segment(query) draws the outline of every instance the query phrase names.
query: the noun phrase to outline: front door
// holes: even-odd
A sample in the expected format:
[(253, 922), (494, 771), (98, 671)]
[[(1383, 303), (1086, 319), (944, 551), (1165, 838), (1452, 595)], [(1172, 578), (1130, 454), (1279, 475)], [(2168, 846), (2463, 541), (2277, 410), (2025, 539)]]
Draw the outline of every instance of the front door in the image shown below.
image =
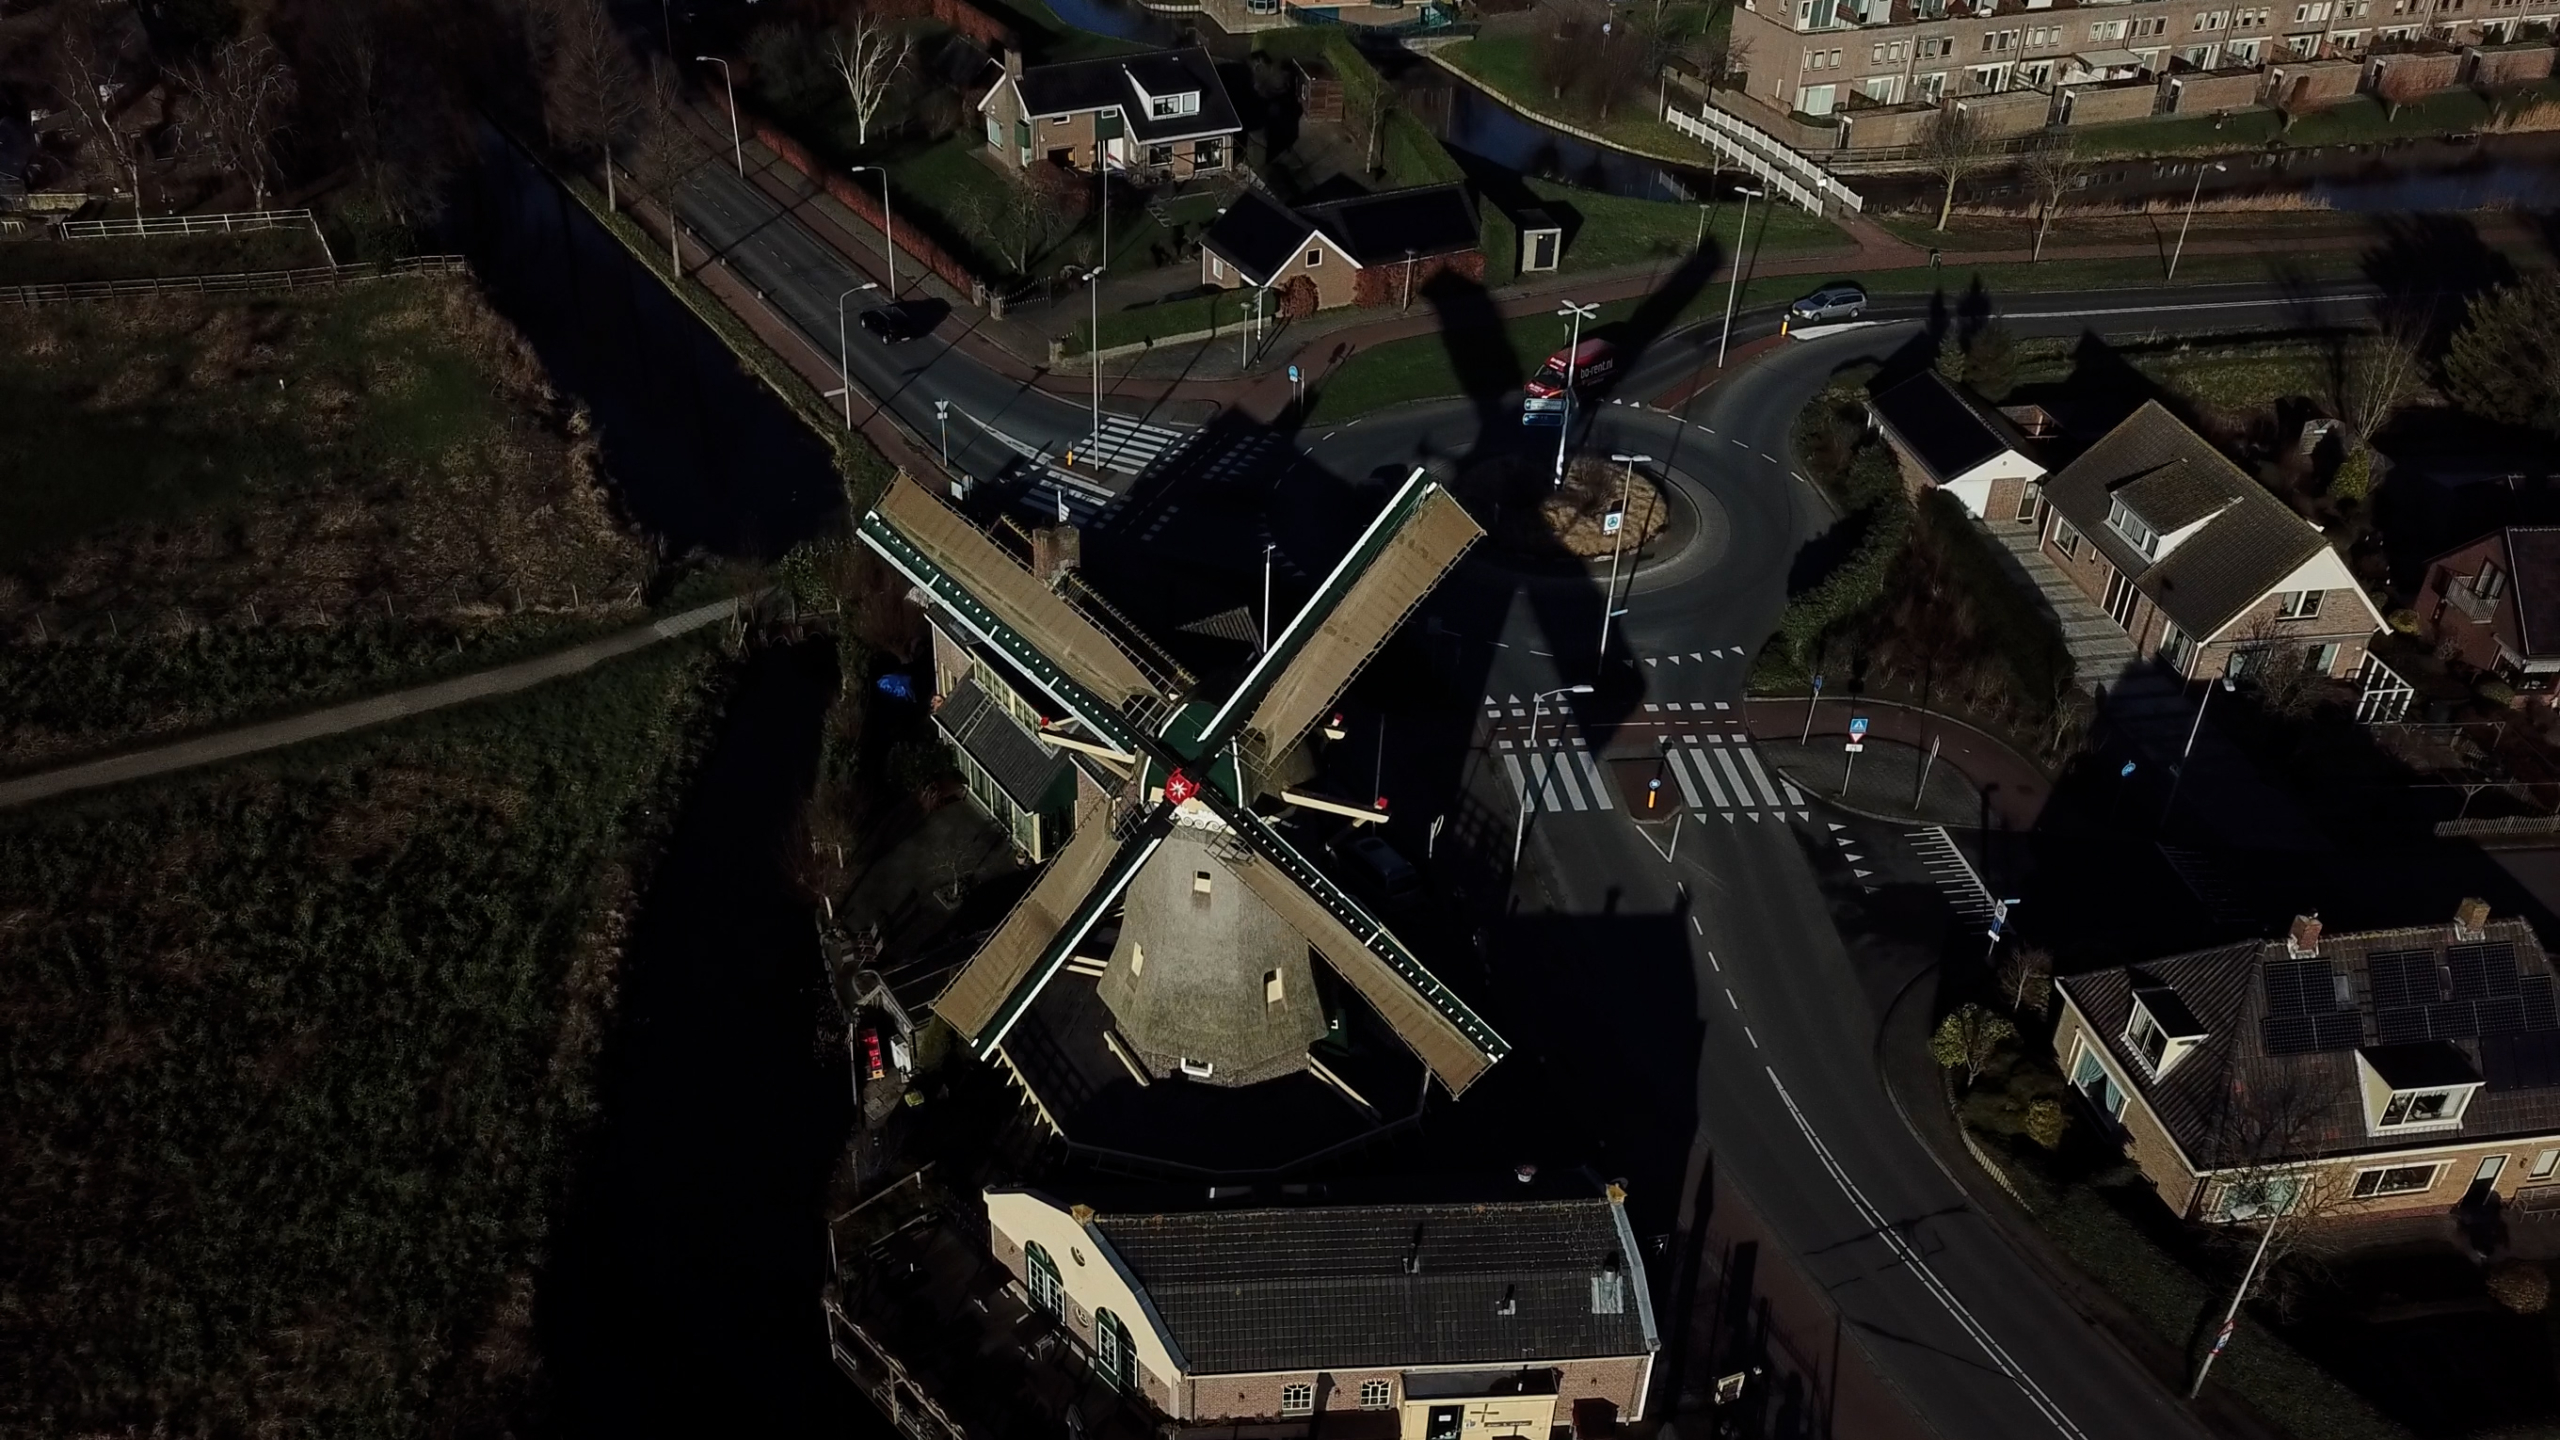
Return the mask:
[(2130, 631), (2135, 603), (2138, 592), (2128, 577), (2117, 571), (2112, 571), (2106, 592), (2105, 606), (2108, 612), (2122, 628)]
[(2461, 1201), (2462, 1208), (2477, 1208), (2487, 1203), (2495, 1193), (2496, 1183), (2506, 1162), (2505, 1155), (2491, 1155), (2481, 1161), (2472, 1183)]

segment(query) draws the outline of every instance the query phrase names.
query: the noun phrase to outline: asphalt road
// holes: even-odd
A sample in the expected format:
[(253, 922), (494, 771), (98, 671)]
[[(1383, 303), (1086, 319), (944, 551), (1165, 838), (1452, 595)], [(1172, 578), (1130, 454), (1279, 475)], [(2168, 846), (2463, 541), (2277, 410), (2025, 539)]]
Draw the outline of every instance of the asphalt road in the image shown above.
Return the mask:
[[(1529, 860), (1564, 915), (1676, 917), (1686, 923), (1685, 976), (1593, 964), (1584, 1008), (1660, 1007), (1666, 981), (1694, 1007), (1688, 1018), (1654, 1014), (1675, 1053), (1694, 1053), (1694, 1129), (1682, 1175), (1712, 1164), (1747, 1193), (1830, 1295), (1885, 1374), (1933, 1428), (1949, 1437), (2156, 1437), (2204, 1433), (2189, 1413), (2063, 1302), (1969, 1201), (1901, 1115), (1874, 1062), (1886, 1002), (1843, 942), (1830, 909), (1843, 882), (1835, 819), (1808, 796), (1804, 805), (1696, 817), (1673, 864), (1615, 810), (1539, 815)], [(1866, 326), (1776, 350), (1675, 414), (1632, 403), (1597, 406), (1576, 425), (1578, 449), (1650, 454), (1692, 507), (1698, 539), (1684, 554), (1633, 577), (1603, 666), (1600, 588), (1583, 575), (1526, 575), (1471, 562), (1432, 607), (1497, 713), (1512, 699), (1598, 679), (1601, 690), (1558, 724), (1604, 754), (1694, 740), (1736, 747), (1744, 671), (1785, 601), (1789, 566), (1831, 518), (1788, 452), (1793, 416), (1836, 369), (1907, 343), (1943, 301), (1880, 303)], [(1270, 486), (1261, 525), (1165, 542), (1230, 546), (1240, 563), (1270, 542), (1299, 570), (1318, 570), (1338, 552), (1360, 477), (1417, 463), (1449, 465), (1479, 446), (1552, 444), (1518, 431), (1516, 391), (1391, 411), (1292, 442), (1303, 458)], [(937, 398), (969, 416), (951, 432), (955, 462), (983, 476), (1019, 455), (984, 426), (1043, 451), (1074, 443), (1092, 428), (1088, 412), (981, 368), (937, 337), (885, 348), (856, 331), (848, 348), (859, 389), (930, 437)], [(2201, 331), (2351, 322), (2364, 314), (2363, 292), (2260, 285), (2033, 295), (1994, 308), (2019, 335)], [(682, 195), (684, 217), (824, 353), (831, 353), (839, 295), (860, 277), (733, 176), (708, 169)], [(1655, 396), (1710, 373), (1716, 336), (1703, 330), (1662, 340), (1629, 368), (1620, 396)], [(1489, 755), (1463, 783), (1494, 796), (1503, 778)], [(1743, 316), (1737, 342), (1771, 333), (1775, 315)], [(1180, 494), (1155, 493), (1141, 516), (1179, 510)]]

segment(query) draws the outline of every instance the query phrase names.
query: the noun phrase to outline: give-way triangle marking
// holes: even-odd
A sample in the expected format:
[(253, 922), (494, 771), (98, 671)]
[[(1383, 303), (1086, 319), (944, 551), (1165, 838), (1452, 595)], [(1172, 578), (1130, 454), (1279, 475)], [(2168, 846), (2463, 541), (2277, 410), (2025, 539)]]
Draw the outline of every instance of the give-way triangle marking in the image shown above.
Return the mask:
[(1862, 879), (1874, 873), (1864, 869), (1856, 869), (1853, 873), (1857, 877)]
[[(1840, 823), (1826, 822), (1829, 830), (1835, 834), (1845, 829), (1845, 825)], [(1839, 843), (1847, 844), (1846, 840)]]

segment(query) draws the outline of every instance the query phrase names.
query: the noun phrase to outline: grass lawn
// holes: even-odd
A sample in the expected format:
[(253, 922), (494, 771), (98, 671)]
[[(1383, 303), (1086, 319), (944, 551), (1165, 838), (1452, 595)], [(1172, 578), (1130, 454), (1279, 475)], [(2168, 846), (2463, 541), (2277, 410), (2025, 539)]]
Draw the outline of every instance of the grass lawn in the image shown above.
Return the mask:
[(532, 352), (463, 279), (421, 278), (270, 297), (176, 297), (0, 312), (0, 505), (0, 741), (0, 766), (22, 766), (127, 735), (209, 724), (273, 705), (337, 696), (453, 652), (512, 653), (542, 631), (631, 616), (653, 566), (645, 546), (615, 518), (580, 419), (552, 393)]
[(2279, 113), (2267, 108), (2241, 109), (2218, 123), (2212, 116), (2168, 117), (2089, 127), (2076, 133), (2075, 149), (2088, 156), (2172, 154), (2256, 150), (2276, 141), (2291, 149), (2478, 131), (2496, 116), (2539, 103), (2560, 102), (2560, 81), (2547, 81), (2493, 98), (2467, 87), (2452, 89), (2400, 107), (2396, 118), (2379, 98), (2363, 94), (2302, 117), (2287, 130)]
[(714, 664), (705, 646), (673, 645), (509, 699), (152, 786), (0, 816), (0, 900), (15, 960), (0, 976), (12, 1078), (0, 1106), (13, 1151), (0, 1194), (0, 1248), (11, 1256), (11, 1302), (0, 1310), (0, 1429), (25, 1434), (171, 1433), (349, 1437), (522, 1431), (542, 1379), (534, 1300), (569, 1162), (596, 1108), (595, 1059), (611, 1009), (640, 856), (664, 830), (704, 728)]
[[(2077, 261), (1936, 270), (1923, 266), (1875, 272), (1762, 277), (1742, 287), (1745, 306), (1786, 301), (1832, 278), (1856, 280), (1876, 295), (1925, 294), (1942, 287), (1951, 298), (1961, 295), (1977, 279), (1994, 294), (2024, 291), (2156, 287), (2159, 268), (2147, 261)], [(1447, 337), (1432, 335), (1393, 341), (1360, 352), (1327, 377), (1310, 402), (1309, 420), (1334, 423), (1390, 405), (1459, 394), (1459, 384)], [(1485, 338), (1508, 351), (1523, 378), (1566, 340), (1562, 321), (1542, 315), (1513, 319)], [(2266, 280), (2278, 269), (2261, 256), (2191, 257), (2181, 268), (2181, 279), (2200, 283)], [(2297, 278), (2356, 274), (2355, 257), (2312, 253), (2282, 271)], [(1692, 323), (1722, 314), (1726, 296), (1720, 283), (1704, 289), (1677, 314), (1677, 323)], [(1598, 325), (1605, 326), (1633, 314), (1635, 300), (1602, 305)], [(1480, 338), (1469, 336), (1458, 343), (1469, 347)]]
[(0, 240), (0, 285), (239, 273), (327, 266), (330, 256), (308, 227), (228, 235), (105, 238), (64, 241), (32, 238)]
[[(1524, 182), (1542, 206), (1567, 226), (1567, 244), (1558, 269), (1563, 272), (1617, 268), (1690, 255), (1699, 239), (1702, 206), (1690, 203), (1620, 197), (1532, 178)], [(1853, 249), (1843, 231), (1829, 222), (1791, 205), (1752, 206), (1752, 242), (1769, 254), (1794, 254)], [(1705, 206), (1706, 232), (1723, 254), (1733, 252), (1742, 216), (1738, 201)]]
[[(2280, 210), (2219, 210), (2198, 208), (2189, 233), (2190, 243), (2235, 239), (2288, 243), (2308, 239), (2376, 236), (2377, 216), (2353, 212), (2312, 208)], [(1935, 206), (1923, 213), (1881, 214), (1873, 217), (1885, 230), (1910, 243), (1956, 251), (2031, 250), (2035, 242), (2036, 218), (2033, 214), (1952, 214), (1944, 231), (1934, 228)], [(2164, 248), (2172, 244), (2185, 217), (2177, 210), (2148, 214), (2067, 208), (2056, 215), (2047, 246), (2152, 243)]]
[(1626, 147), (1668, 157), (1705, 156), (1704, 147), (1659, 119), (1655, 94), (1641, 86), (1618, 101), (1606, 119), (1578, 108), (1570, 96), (1559, 101), (1536, 78), (1536, 56), (1541, 37), (1505, 34), (1484, 35), (1437, 50), (1436, 55), (1524, 110), (1556, 119)]
[[(1240, 289), (1224, 291), (1104, 314), (1101, 318), (1102, 347), (1106, 349), (1142, 341), (1211, 330), (1227, 330), (1252, 313), (1251, 293)], [(1083, 354), (1089, 350), (1090, 323), (1078, 321), (1068, 340), (1068, 354)]]
[[(2199, 406), (2227, 413), (2266, 409), (2289, 397), (2325, 398), (2335, 389), (2330, 347), (2308, 340), (2269, 337), (2258, 339), (2236, 338), (2224, 343), (2180, 341), (2161, 345), (2125, 344), (2113, 347), (2114, 353), (2148, 377)], [(2018, 342), (2015, 359), (2016, 388), (2061, 381), (2071, 373), (2076, 342), (2062, 339), (2029, 339)]]

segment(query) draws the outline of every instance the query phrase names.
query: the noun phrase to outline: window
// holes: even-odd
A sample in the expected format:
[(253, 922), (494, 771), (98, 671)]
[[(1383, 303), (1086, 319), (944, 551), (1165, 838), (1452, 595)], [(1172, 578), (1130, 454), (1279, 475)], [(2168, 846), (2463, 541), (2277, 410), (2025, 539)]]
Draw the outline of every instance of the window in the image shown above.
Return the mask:
[(2192, 675), (2191, 666), (2197, 648), (2194, 641), (2172, 622), (2165, 627), (2159, 646), (2159, 654), (2182, 674)]
[(2291, 1175), (2278, 1176), (2271, 1175), (2230, 1182), (2220, 1187), (2209, 1217), (2222, 1222), (2246, 1221), (2279, 1216), (2291, 1207), (2305, 1184), (2304, 1177)]
[(1221, 141), (1214, 139), (1203, 139), (1195, 143), (1192, 159), (1195, 171), (1222, 169), (1223, 165), (1223, 147)]
[(2529, 1181), (2539, 1182), (2549, 1180), (2556, 1170), (2560, 1170), (2560, 1148), (2547, 1148), (2535, 1154), (2528, 1169), (2527, 1177)]
[(1922, 38), (1917, 43), (1916, 58), (1926, 60), (1946, 57), (1952, 55), (1954, 46), (1952, 37), (1943, 37)]
[(2100, 43), (2123, 40), (2127, 33), (2127, 23), (2124, 19), (2095, 22), (2090, 27), (2089, 39), (2094, 43)]
[(1152, 167), (1169, 167), (1173, 160), (1173, 148), (1169, 145), (1151, 145), (1147, 152), (1147, 164)]
[(2031, 483), (2021, 488), (2017, 505), (2013, 518), (2020, 523), (2031, 522), (2036, 518), (2040, 501), (2040, 487)]
[(2326, 677), (2333, 674), (2341, 647), (2336, 641), (2308, 646), (2305, 659), (2308, 672), (2314, 675)]
[(1213, 253), (1210, 258), (1210, 266), (1213, 279), (1224, 279), (1223, 262)]
[(2129, 1019), (2124, 1037), (2148, 1072), (2156, 1077), (2169, 1037), (2148, 1009), (2137, 1003)]
[(1882, 43), (1876, 43), (1871, 48), (1870, 65), (1880, 65), (1886, 63), (1887, 46)]
[(2094, 1049), (2084, 1042), (2073, 1071), (2073, 1084), (2103, 1113), (2111, 1120), (2120, 1120), (2129, 1098), (2108, 1073)]
[(2462, 1094), (2453, 1089), (2394, 1093), (2379, 1120), (2379, 1126), (2384, 1128), (2407, 1125), (2431, 1125), (2458, 1121), (2462, 1107)]
[(2279, 618), (2288, 620), (2313, 618), (2319, 614), (2324, 590), (2304, 590), (2292, 592), (2283, 592), (2279, 597)]
[(1391, 1408), (1393, 1404), (1394, 1383), (1384, 1379), (1373, 1379), (1362, 1382), (1359, 1391), (1359, 1407), (1365, 1410), (1381, 1410)]
[(2130, 33), (2135, 38), (2143, 38), (2159, 36), (2165, 33), (2167, 22), (2165, 17), (2152, 17), (2134, 21)]
[(1027, 118), (1016, 120), (1016, 146), (1027, 154), (1032, 145), (1032, 126)]
[(1323, 253), (1321, 247), (1310, 247), (1305, 253), (1303, 262), (1306, 268), (1311, 269), (1320, 267), (1323, 259)]
[(2376, 1168), (2357, 1171), (2351, 1191), (2354, 1198), (2365, 1199), (2421, 1192), (2431, 1189), (2442, 1167), (2436, 1164), (2419, 1164)]
[(1915, 100), (1935, 103), (1940, 100), (1944, 92), (1946, 77), (1945, 72), (1934, 72), (1916, 77), (1913, 88)]
[(1264, 984), (1266, 1007), (1282, 1005), (1285, 1000), (1284, 984), (1281, 971), (1274, 969), (1265, 971)]
[(1063, 1312), (1064, 1290), (1057, 1268), (1046, 1250), (1035, 1241), (1026, 1245), (1027, 1290), (1035, 1308), (1055, 1318)]
[(2067, 558), (2076, 558), (2082, 538), (2079, 532), (2066, 521), (2057, 516), (2055, 520), (2053, 540), (2056, 549)]
[(2507, 585), (2507, 574), (2494, 563), (2484, 563), (2478, 575), (2471, 580), (2469, 587), (2476, 596), (2483, 600), (2495, 600), (2503, 594)]
[(1280, 1414), (1285, 1417), (1311, 1415), (1314, 1408), (1314, 1384), (1307, 1382), (1290, 1382), (1281, 1387)]
[(1152, 118), (1163, 119), (1199, 113), (1200, 93), (1196, 91), (1150, 98), (1150, 113)]
[(1195, 871), (1192, 888), (1194, 895), (1211, 895), (1213, 891), (1213, 878), (1210, 871)]
[(2030, 28), (2027, 33), (2025, 42), (2028, 48), (2038, 48), (2059, 43), (2060, 28), (2052, 26)]
[(2149, 559), (2157, 559), (2160, 547), (2160, 536), (2119, 499), (2112, 499), (2107, 524), (2124, 540)]
[(1128, 1332), (1122, 1322), (1108, 1309), (1097, 1309), (1094, 1322), (1094, 1352), (1096, 1373), (1111, 1389), (1131, 1389), (1136, 1376), (1134, 1348)]
[(2311, 0), (2311, 3), (2302, 3), (2296, 5), (2295, 23), (2327, 23), (2332, 12), (2332, 5), (2329, 0)]

